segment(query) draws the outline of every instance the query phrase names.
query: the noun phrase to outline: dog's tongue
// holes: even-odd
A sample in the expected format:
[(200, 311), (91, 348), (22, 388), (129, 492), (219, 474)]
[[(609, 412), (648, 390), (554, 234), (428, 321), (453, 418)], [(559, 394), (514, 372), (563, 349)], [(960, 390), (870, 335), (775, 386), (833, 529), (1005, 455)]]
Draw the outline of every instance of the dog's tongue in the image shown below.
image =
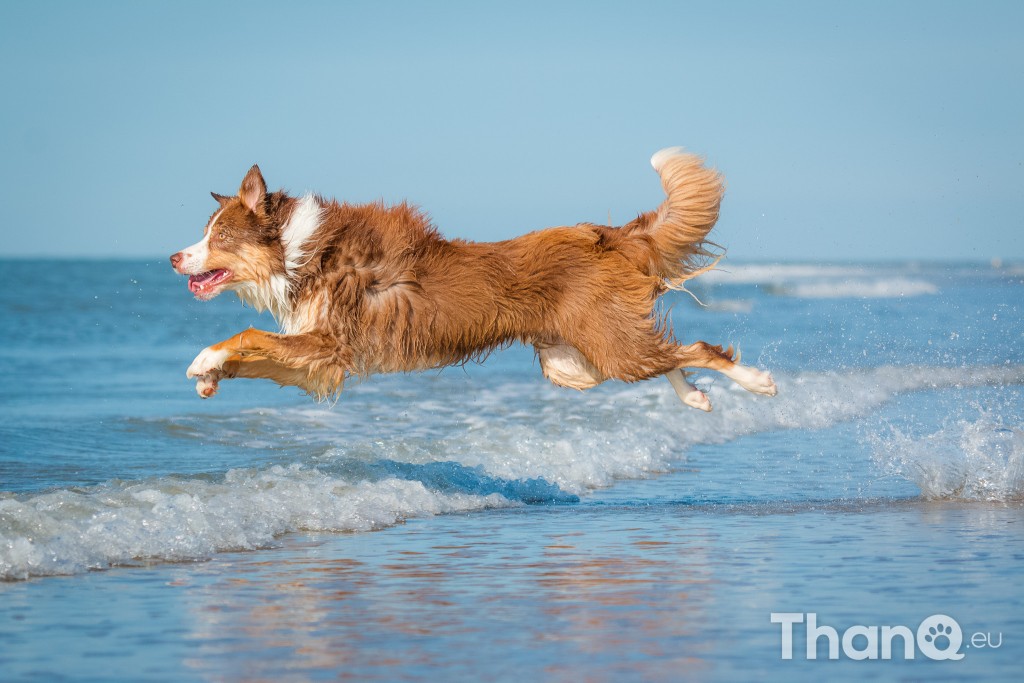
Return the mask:
[(218, 269), (195, 275), (189, 276), (188, 286), (191, 292), (195, 294), (201, 293), (205, 288), (219, 281), (227, 272), (222, 269)]

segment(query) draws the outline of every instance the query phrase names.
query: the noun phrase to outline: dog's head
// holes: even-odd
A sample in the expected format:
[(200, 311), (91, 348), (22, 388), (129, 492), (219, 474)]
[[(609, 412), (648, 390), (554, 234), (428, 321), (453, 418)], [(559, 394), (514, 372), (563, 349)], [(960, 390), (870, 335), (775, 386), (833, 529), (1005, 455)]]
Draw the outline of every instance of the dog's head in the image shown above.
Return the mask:
[(279, 238), (279, 229), (269, 211), (266, 184), (258, 167), (254, 164), (243, 180), (237, 195), (230, 197), (211, 193), (219, 205), (205, 226), (203, 239), (170, 257), (171, 266), (180, 274), (189, 276), (188, 288), (198, 299), (209, 300), (226, 289), (242, 291), (252, 287), (261, 287), (284, 271), (284, 261)]

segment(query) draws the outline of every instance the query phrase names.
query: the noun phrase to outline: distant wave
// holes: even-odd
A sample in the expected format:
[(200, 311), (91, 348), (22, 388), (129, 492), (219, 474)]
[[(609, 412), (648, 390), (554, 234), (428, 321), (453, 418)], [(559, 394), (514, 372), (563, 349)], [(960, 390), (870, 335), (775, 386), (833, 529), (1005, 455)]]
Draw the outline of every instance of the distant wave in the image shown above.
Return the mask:
[(796, 279), (853, 277), (864, 276), (870, 272), (867, 267), (851, 265), (785, 264), (724, 264), (720, 268), (701, 275), (699, 281), (708, 284), (767, 284), (784, 282)]
[[(266, 416), (280, 429), (332, 444), (344, 433), (343, 445), (310, 454), (305, 462), (231, 471), (220, 475), (158, 478), (26, 495), (0, 494), (0, 579), (20, 579), (38, 575), (67, 574), (148, 560), (184, 560), (205, 558), (217, 552), (270, 546), (280, 534), (298, 531), (363, 531), (385, 527), (407, 518), (539, 502), (563, 503), (621, 478), (638, 478), (671, 468), (693, 445), (721, 443), (746, 435), (791, 428), (820, 429), (869, 414), (900, 393), (925, 389), (1024, 383), (1024, 365), (947, 368), (903, 367), (779, 376), (780, 395), (773, 399), (758, 398), (729, 383), (714, 384), (709, 391), (716, 410), (709, 415), (682, 407), (667, 382), (611, 386), (583, 394), (562, 392), (537, 382), (509, 382), (474, 395), (474, 413), (446, 416), (438, 402), (422, 401), (402, 408), (408, 425), (444, 424), (440, 431), (394, 430), (388, 438), (349, 430), (344, 412), (299, 408), (278, 410)], [(918, 483), (925, 495), (973, 495), (972, 491), (1020, 492), (1021, 427), (1013, 426), (1009, 432), (962, 429), (947, 459), (955, 461), (959, 453), (987, 453), (998, 446), (1010, 454), (1002, 471), (1006, 480), (989, 490), (980, 481), (994, 481), (990, 475), (968, 476), (969, 486), (958, 483), (957, 475), (916, 479), (914, 462), (932, 472), (927, 455), (950, 435), (940, 435), (920, 447), (893, 441), (892, 453), (921, 453), (920, 457), (886, 461)], [(240, 414), (239, 426), (253, 419), (253, 415)], [(970, 472), (990, 471), (971, 465)]]
[(753, 310), (754, 304), (753, 300), (749, 299), (713, 299), (705, 302), (704, 309), (708, 311), (728, 313), (735, 313), (748, 314)]
[(851, 279), (828, 281), (816, 281), (772, 286), (767, 290), (772, 294), (791, 297), (817, 299), (838, 298), (898, 298), (934, 294), (938, 292), (938, 287), (932, 283), (924, 280), (897, 277), (893, 278)]
[(768, 293), (779, 296), (816, 299), (841, 298), (889, 298), (910, 297), (937, 293), (939, 289), (935, 283), (918, 276), (908, 278), (906, 268), (895, 266), (882, 269), (870, 269), (864, 266), (842, 265), (759, 264), (733, 266), (710, 272), (700, 277), (700, 282), (706, 284), (761, 284)]

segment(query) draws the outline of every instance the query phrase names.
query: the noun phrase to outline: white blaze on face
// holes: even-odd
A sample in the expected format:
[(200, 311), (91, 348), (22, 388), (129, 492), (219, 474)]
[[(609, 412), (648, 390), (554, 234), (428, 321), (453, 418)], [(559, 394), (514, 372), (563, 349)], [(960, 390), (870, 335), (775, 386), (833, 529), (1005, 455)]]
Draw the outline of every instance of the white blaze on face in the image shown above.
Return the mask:
[(179, 271), (184, 274), (199, 274), (207, 271), (206, 262), (209, 255), (209, 241), (213, 232), (213, 228), (224, 209), (220, 209), (213, 217), (210, 221), (205, 231), (205, 235), (201, 241), (193, 245), (182, 250), (182, 260), (179, 266)]

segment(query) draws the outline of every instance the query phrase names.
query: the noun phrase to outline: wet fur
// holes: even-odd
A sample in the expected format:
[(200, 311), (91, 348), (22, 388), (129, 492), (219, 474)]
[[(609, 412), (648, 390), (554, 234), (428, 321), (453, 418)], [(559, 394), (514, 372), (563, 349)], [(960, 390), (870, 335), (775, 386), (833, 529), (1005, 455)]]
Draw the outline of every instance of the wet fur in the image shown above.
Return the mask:
[[(259, 309), (270, 309), (283, 329), (281, 335), (250, 329), (203, 351), (189, 370), (202, 397), (215, 394), (219, 380), (235, 377), (267, 378), (284, 385), (296, 385), (321, 398), (338, 393), (348, 377), (436, 368), (482, 358), (492, 350), (518, 341), (536, 347), (545, 376), (557, 384), (583, 390), (608, 379), (639, 381), (688, 367), (712, 368), (729, 374), (736, 367), (732, 350), (702, 342), (680, 346), (654, 310), (658, 297), (714, 263), (705, 238), (717, 219), (723, 188), (722, 178), (694, 156), (670, 150), (653, 159), (668, 197), (660, 207), (619, 228), (589, 224), (550, 228), (501, 242), (483, 243), (444, 239), (421, 212), (408, 205), (352, 205), (312, 196), (296, 198), (281, 192), (268, 193), (259, 168), (251, 168), (235, 197), (214, 196), (219, 203), (202, 242), (171, 257), (177, 271), (189, 274), (227, 268), (231, 281), (201, 296), (206, 299), (228, 288)], [(774, 393), (774, 386), (761, 381), (760, 393)]]

